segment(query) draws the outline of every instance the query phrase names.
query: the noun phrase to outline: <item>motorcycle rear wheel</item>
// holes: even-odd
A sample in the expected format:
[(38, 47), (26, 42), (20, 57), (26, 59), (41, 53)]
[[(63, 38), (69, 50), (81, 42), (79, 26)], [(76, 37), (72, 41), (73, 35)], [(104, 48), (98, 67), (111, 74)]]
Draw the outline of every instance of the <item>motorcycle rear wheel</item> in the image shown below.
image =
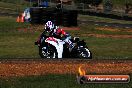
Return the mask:
[(92, 54), (90, 50), (86, 48), (80, 48), (80, 52), (79, 50), (78, 55), (79, 58), (92, 59)]

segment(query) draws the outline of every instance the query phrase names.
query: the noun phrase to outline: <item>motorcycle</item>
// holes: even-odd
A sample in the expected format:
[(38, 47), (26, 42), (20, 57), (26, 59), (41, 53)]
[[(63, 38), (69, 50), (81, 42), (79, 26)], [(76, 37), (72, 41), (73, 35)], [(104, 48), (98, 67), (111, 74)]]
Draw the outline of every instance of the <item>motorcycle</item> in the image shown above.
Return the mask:
[(41, 58), (81, 58), (92, 59), (92, 54), (91, 52), (86, 45), (85, 41), (83, 40), (80, 41), (79, 37), (75, 37), (70, 40), (73, 42), (74, 46), (70, 52), (69, 49), (68, 44), (63, 41), (52, 36), (48, 36), (44, 35), (40, 37), (39, 38), (35, 43), (35, 45), (38, 45), (39, 49), (39, 54)]

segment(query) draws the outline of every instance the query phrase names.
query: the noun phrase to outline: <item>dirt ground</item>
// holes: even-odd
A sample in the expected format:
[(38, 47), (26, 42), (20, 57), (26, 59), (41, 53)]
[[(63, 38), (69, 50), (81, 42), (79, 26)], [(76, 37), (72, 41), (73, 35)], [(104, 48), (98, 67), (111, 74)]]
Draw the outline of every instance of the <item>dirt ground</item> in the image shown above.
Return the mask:
[(62, 60), (58, 59), (60, 60), (6, 60), (0, 61), (0, 77), (4, 77), (21, 76), (37, 75), (54, 74), (78, 74), (78, 70), (79, 66), (83, 66), (82, 67), (86, 72), (86, 74), (131, 74), (132, 72), (132, 60)]
[(109, 27), (96, 27), (97, 30), (108, 31), (116, 32), (123, 31), (128, 32), (132, 32), (132, 29), (131, 28), (125, 29), (120, 30), (119, 28)]
[[(132, 35), (129, 35), (125, 34), (127, 35), (123, 34), (125, 35), (117, 34), (116, 35), (110, 34), (104, 34), (90, 33), (84, 33), (86, 34), (81, 34), (81, 36), (91, 36), (99, 38), (126, 38), (124, 39), (128, 38), (132, 38)], [(118, 28), (106, 27), (98, 27), (95, 29), (105, 31), (117, 32), (121, 31), (124, 32), (122, 31), (128, 32), (130, 32), (128, 33), (132, 32), (132, 29), (128, 29), (120, 30)]]

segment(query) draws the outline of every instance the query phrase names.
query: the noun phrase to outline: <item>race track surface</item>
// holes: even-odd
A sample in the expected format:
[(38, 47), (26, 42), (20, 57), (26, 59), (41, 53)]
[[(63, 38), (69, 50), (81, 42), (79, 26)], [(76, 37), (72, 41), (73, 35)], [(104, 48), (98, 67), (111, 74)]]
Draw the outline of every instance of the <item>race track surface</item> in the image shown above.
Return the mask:
[(132, 60), (73, 60), (75, 59), (69, 60), (60, 60), (62, 59), (56, 60), (28, 60), (24, 59), (26, 60), (1, 60), (0, 63), (0, 77), (20, 76), (38, 75), (53, 74), (78, 74), (78, 70), (79, 66), (83, 66), (82, 67), (86, 72), (86, 74), (131, 74), (132, 72)]

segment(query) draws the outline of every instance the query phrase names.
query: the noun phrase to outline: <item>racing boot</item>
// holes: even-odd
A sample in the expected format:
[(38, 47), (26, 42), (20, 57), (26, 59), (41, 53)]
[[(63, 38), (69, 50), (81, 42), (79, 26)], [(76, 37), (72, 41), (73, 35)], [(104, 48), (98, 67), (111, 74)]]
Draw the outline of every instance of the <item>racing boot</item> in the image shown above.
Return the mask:
[(70, 44), (69, 45), (69, 51), (71, 52), (74, 47), (74, 44), (72, 43)]

